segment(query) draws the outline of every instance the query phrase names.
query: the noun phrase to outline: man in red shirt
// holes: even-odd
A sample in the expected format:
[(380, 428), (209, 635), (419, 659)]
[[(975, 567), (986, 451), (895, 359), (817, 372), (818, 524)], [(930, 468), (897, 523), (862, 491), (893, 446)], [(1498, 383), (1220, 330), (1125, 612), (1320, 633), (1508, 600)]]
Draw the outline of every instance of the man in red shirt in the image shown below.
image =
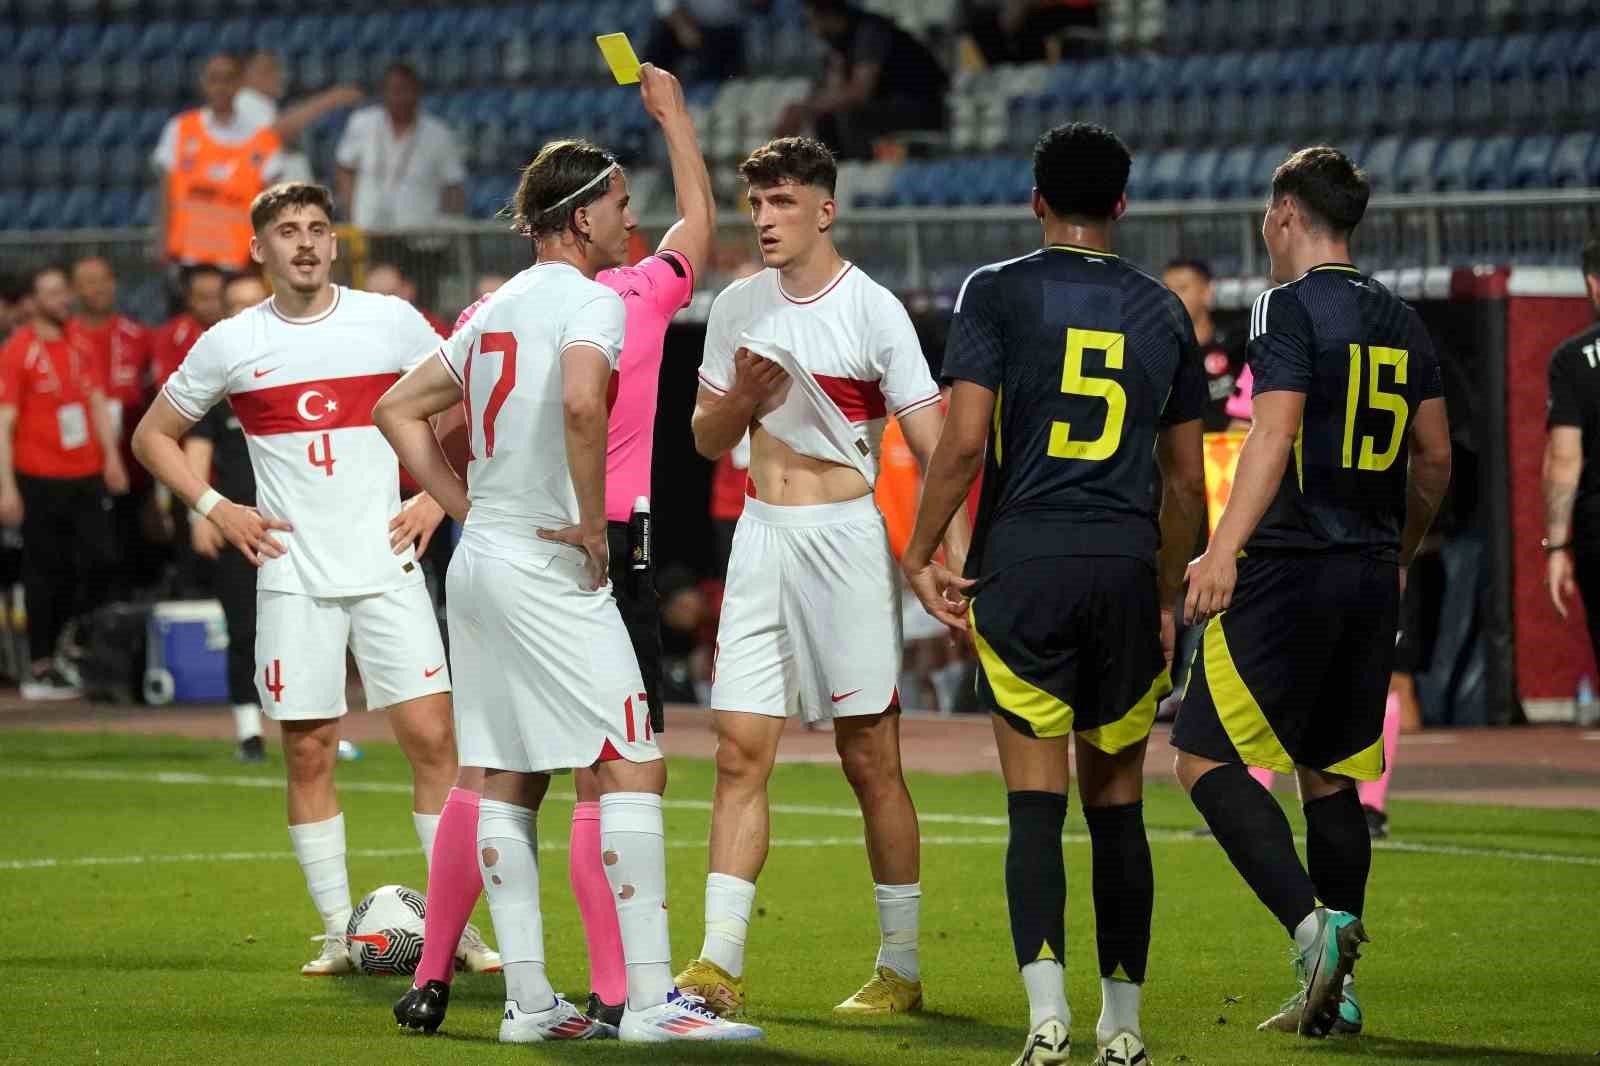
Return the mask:
[(154, 338), (151, 361), (153, 389), (159, 389), (177, 368), (201, 334), (222, 319), (224, 310), (223, 294), (226, 278), (221, 270), (209, 266), (198, 266), (187, 269), (183, 277), (185, 310), (160, 327)]
[(146, 532), (154, 485), (141, 466), (132, 462), (130, 437), (150, 399), (150, 369), (153, 334), (146, 326), (116, 312), (117, 279), (108, 261), (98, 256), (88, 256), (73, 264), (71, 275), (72, 288), (77, 300), (78, 313), (67, 326), (68, 336), (90, 354), (103, 387), (123, 464), (130, 476), (130, 493), (116, 498), (113, 508), (114, 539), (119, 558), (114, 598), (126, 598), (134, 589), (154, 585), (161, 576), (163, 552)]
[(24, 556), (23, 575), (27, 607), (31, 670), (20, 686), (24, 699), (64, 699), (78, 696), (78, 689), (53, 665), (56, 644), (64, 625), (74, 614), (92, 607), (103, 589), (112, 551), (107, 492), (123, 494), (129, 487), (104, 391), (91, 354), (67, 335), (72, 296), (63, 270), (45, 267), (34, 275), (31, 288), (33, 317), (0, 348), (0, 525), (21, 526)]

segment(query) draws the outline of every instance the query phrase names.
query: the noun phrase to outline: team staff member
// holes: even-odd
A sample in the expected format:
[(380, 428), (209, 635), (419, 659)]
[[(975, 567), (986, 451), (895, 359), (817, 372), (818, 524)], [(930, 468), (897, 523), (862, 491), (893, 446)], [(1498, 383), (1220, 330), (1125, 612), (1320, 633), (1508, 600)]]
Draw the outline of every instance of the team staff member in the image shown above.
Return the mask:
[(21, 526), (24, 556), (23, 577), (27, 604), (31, 671), (20, 687), (24, 699), (68, 699), (79, 691), (53, 664), (56, 643), (65, 624), (76, 613), (94, 606), (93, 599), (104, 587), (112, 551), (108, 491), (119, 495), (128, 491), (128, 481), (101, 382), (90, 354), (66, 335), (72, 295), (64, 271), (51, 266), (34, 274), (31, 289), (33, 316), (0, 350), (0, 525)]
[[(228, 680), (238, 743), (237, 757), (244, 762), (265, 762), (259, 698), (254, 678), (256, 619), (256, 568), (241, 552), (224, 550), (229, 546), (218, 527), (192, 510), (188, 511), (191, 545), (196, 555), (213, 561), (214, 588), (224, 612), (229, 639)], [(245, 435), (231, 404), (221, 403), (212, 408), (192, 429), (184, 440), (183, 451), (195, 473), (231, 501), (250, 508), (256, 505), (256, 484)], [(224, 291), (226, 317), (231, 318), (265, 300), (270, 295), (263, 281), (252, 273), (231, 280)]]
[(206, 63), (200, 85), (206, 106), (181, 113), (167, 122), (151, 158), (162, 185), (155, 228), (158, 259), (179, 266), (208, 264), (232, 271), (246, 270), (250, 264), (250, 206), (255, 196), (281, 175), (281, 141), (272, 127), (263, 127), (238, 114), (235, 100), (242, 83), (239, 61), (231, 55), (217, 54)]
[(1198, 259), (1178, 259), (1169, 263), (1163, 272), (1162, 281), (1182, 302), (1191, 320), (1201, 355), (1208, 391), (1208, 399), (1203, 418), (1203, 430), (1208, 433), (1248, 428), (1248, 419), (1236, 418), (1230, 409), (1230, 400), (1238, 395), (1246, 365), (1243, 346), (1218, 328), (1212, 313), (1214, 298), (1213, 274), (1208, 263)]
[(202, 265), (184, 270), (182, 281), (184, 309), (157, 329), (153, 340), (151, 358), (152, 385), (158, 389), (182, 363), (189, 350), (203, 333), (223, 318), (225, 275), (215, 267)]
[[(1565, 620), (1574, 591), (1581, 594), (1596, 660), (1600, 662), (1600, 323), (1564, 341), (1550, 357), (1547, 430), (1542, 483), (1546, 515), (1547, 586), (1552, 603)], [(1600, 313), (1600, 238), (1597, 234), (1584, 243), (1581, 262), (1588, 298)]]

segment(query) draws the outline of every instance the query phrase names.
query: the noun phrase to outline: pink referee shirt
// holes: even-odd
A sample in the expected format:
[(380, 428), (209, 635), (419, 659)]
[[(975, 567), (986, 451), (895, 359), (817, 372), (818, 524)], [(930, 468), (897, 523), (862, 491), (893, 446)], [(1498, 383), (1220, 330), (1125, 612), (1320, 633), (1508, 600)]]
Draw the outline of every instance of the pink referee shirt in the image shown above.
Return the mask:
[[(671, 319), (692, 297), (694, 277), (688, 259), (676, 251), (668, 250), (647, 257), (634, 266), (604, 270), (594, 279), (621, 295), (626, 309), (625, 338), (617, 369), (610, 384), (606, 482), (606, 509), (608, 521), (628, 521), (635, 498), (651, 494), (650, 480), (653, 450), (653, 425), (656, 412), (664, 338)], [(489, 297), (485, 296), (463, 311), (455, 323), (458, 330)]]

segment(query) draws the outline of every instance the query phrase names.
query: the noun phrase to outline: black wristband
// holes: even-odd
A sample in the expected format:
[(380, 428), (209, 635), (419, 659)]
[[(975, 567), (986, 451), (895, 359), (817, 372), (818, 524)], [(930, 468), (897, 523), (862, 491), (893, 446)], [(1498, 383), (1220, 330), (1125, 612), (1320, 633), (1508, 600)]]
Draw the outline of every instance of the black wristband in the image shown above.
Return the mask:
[(1552, 544), (1547, 537), (1541, 540), (1541, 547), (1545, 554), (1549, 555), (1559, 551), (1566, 551), (1570, 550), (1571, 542), (1569, 541), (1559, 544)]

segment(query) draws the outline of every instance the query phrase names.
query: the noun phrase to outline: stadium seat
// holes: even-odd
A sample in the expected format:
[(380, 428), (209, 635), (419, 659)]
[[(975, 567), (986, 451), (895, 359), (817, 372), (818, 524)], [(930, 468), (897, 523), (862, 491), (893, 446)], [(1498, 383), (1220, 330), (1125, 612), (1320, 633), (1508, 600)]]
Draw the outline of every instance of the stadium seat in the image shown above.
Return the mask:
[(132, 50), (139, 39), (140, 29), (136, 24), (129, 22), (112, 22), (101, 27), (95, 42), (94, 53), (102, 57), (104, 62), (111, 62)]
[(66, 68), (62, 63), (53, 59), (49, 59), (38, 62), (34, 65), (26, 81), (26, 95), (37, 104), (48, 106), (54, 106), (64, 101), (66, 89)]
[(16, 38), (11, 54), (13, 60), (27, 62), (37, 60), (45, 56), (54, 54), (58, 36), (55, 26), (34, 23), (26, 26)]
[(1445, 142), (1438, 152), (1433, 165), (1433, 188), (1442, 192), (1458, 192), (1470, 189), (1470, 170), (1472, 160), (1479, 147), (1479, 140), (1469, 136), (1458, 136)]
[(1222, 157), (1222, 151), (1215, 148), (1207, 148), (1191, 155), (1187, 165), (1176, 183), (1176, 193), (1179, 198), (1189, 200), (1214, 198), (1213, 178)]
[(1248, 59), (1243, 53), (1231, 52), (1217, 57), (1210, 72), (1205, 103), (1206, 109), (1212, 113), (1211, 128), (1216, 136), (1226, 139), (1233, 139), (1243, 134), (1247, 124), (1248, 100), (1243, 82)]
[(55, 132), (55, 142), (67, 146), (83, 145), (91, 141), (98, 123), (97, 113), (82, 107), (70, 109), (60, 115)]
[(152, 188), (148, 188), (137, 197), (132, 215), (130, 219), (130, 225), (137, 227), (142, 227), (150, 225), (154, 217), (156, 204), (157, 192)]
[(132, 144), (120, 144), (106, 153), (107, 162), (103, 170), (103, 176), (107, 184), (141, 186), (150, 182), (151, 167), (149, 161), (150, 148)]
[(1457, 85), (1456, 113), (1458, 121), (1464, 128), (1477, 129), (1487, 124), (1494, 118), (1498, 83), (1494, 75), (1498, 39), (1487, 37), (1469, 39), (1457, 57), (1456, 79)]
[(145, 60), (166, 62), (172, 58), (178, 35), (178, 28), (176, 24), (168, 21), (160, 21), (146, 24), (133, 46), (131, 54)]
[(1401, 138), (1395, 134), (1374, 139), (1357, 161), (1367, 173), (1375, 192), (1384, 195), (1395, 190), (1399, 160), (1402, 148)]
[(76, 63), (93, 54), (100, 30), (97, 25), (90, 23), (72, 23), (63, 29), (51, 54), (55, 58), (64, 63)]
[(39, 147), (52, 141), (57, 120), (57, 112), (40, 109), (25, 110), (23, 119), (16, 129), (15, 140), (23, 147), (29, 149)]
[(52, 187), (60, 184), (66, 175), (67, 169), (65, 154), (62, 148), (55, 144), (45, 144), (35, 148), (30, 152), (28, 162), (31, 183), (37, 187)]
[(1357, 113), (1357, 127), (1370, 131), (1389, 131), (1408, 127), (1414, 120), (1409, 107), (1415, 103), (1414, 85), (1420, 80), (1421, 61), (1425, 50), (1424, 41), (1404, 40), (1392, 44), (1383, 55), (1378, 76), (1379, 92), (1361, 104)]
[(1211, 179), (1212, 196), (1221, 200), (1234, 200), (1244, 198), (1248, 190), (1252, 171), (1256, 164), (1257, 152), (1252, 146), (1240, 146), (1228, 150), (1218, 163)]
[(74, 229), (92, 226), (98, 222), (100, 192), (95, 187), (78, 185), (71, 188), (63, 198), (60, 204), (60, 214), (55, 222), (55, 228)]
[(28, 179), (27, 155), (24, 149), (16, 143), (0, 143), (0, 187), (16, 187), (25, 184)]
[(130, 187), (115, 187), (106, 191), (100, 199), (98, 207), (98, 217), (93, 224), (105, 228), (119, 228), (131, 225), (135, 201), (135, 193)]
[(1293, 146), (1287, 143), (1280, 142), (1264, 146), (1257, 155), (1256, 165), (1251, 169), (1247, 198), (1263, 201), (1267, 195), (1275, 168), (1285, 160), (1293, 150)]
[(1600, 139), (1592, 131), (1582, 131), (1569, 134), (1557, 144), (1550, 161), (1548, 171), (1549, 185), (1556, 188), (1578, 188), (1600, 184)]
[(1545, 188), (1551, 184), (1551, 165), (1557, 142), (1554, 136), (1547, 133), (1524, 138), (1517, 146), (1510, 165), (1509, 186), (1515, 188)]
[(60, 196), (54, 189), (37, 189), (29, 195), (22, 208), (19, 219), (21, 228), (31, 230), (53, 229), (60, 215)]
[(20, 104), (0, 96), (0, 145), (12, 140), (16, 133), (22, 117), (22, 109)]
[(153, 150), (166, 123), (171, 116), (164, 109), (148, 108), (139, 113), (134, 135), (131, 137), (132, 142), (149, 150)]
[(1468, 185), (1472, 190), (1503, 190), (1511, 185), (1511, 169), (1516, 140), (1513, 136), (1501, 134), (1482, 139), (1473, 154), (1469, 168)]
[[(0, 101), (11, 103), (20, 101), (23, 95), (23, 87), (26, 77), (26, 69), (19, 62), (7, 61), (0, 61)], [(0, 138), (6, 135), (4, 130), (0, 130)]]
[(145, 62), (132, 56), (117, 61), (111, 69), (109, 76), (108, 92), (111, 98), (118, 100), (141, 100), (143, 93), (145, 69)]
[(10, 190), (0, 189), (0, 231), (8, 230), (14, 228), (20, 228), (20, 220), (21, 194)]
[(1493, 74), (1496, 85), (1497, 113), (1501, 118), (1513, 121), (1523, 121), (1536, 117), (1547, 107), (1549, 114), (1559, 115), (1564, 101), (1559, 99), (1545, 101), (1538, 99), (1532, 68), (1542, 40), (1534, 34), (1524, 33), (1508, 37), (1503, 40), (1494, 60)]
[(1191, 153), (1180, 147), (1160, 152), (1153, 160), (1144, 178), (1145, 195), (1150, 201), (1161, 201), (1179, 198), (1178, 187), (1189, 164)]
[(215, 40), (218, 26), (208, 21), (186, 21), (178, 25), (174, 47), (175, 55), (190, 59), (203, 56), (208, 57), (216, 50)]
[(125, 107), (113, 107), (98, 112), (88, 143), (105, 148), (121, 144), (129, 139), (134, 131), (135, 113)]
[(1305, 47), (1283, 52), (1270, 86), (1271, 96), (1264, 105), (1275, 113), (1277, 120), (1271, 124), (1275, 131), (1298, 139), (1321, 124), (1313, 109), (1313, 85), (1317, 56), (1317, 51)]
[(73, 101), (80, 104), (97, 104), (106, 93), (110, 74), (110, 64), (100, 57), (76, 63), (69, 69), (67, 91)]
[(1223, 138), (1231, 141), (1239, 138), (1248, 131), (1263, 133), (1276, 132), (1281, 118), (1273, 99), (1277, 69), (1282, 61), (1282, 54), (1276, 51), (1264, 50), (1247, 55), (1239, 67), (1234, 89), (1223, 93), (1218, 102), (1217, 129)]

